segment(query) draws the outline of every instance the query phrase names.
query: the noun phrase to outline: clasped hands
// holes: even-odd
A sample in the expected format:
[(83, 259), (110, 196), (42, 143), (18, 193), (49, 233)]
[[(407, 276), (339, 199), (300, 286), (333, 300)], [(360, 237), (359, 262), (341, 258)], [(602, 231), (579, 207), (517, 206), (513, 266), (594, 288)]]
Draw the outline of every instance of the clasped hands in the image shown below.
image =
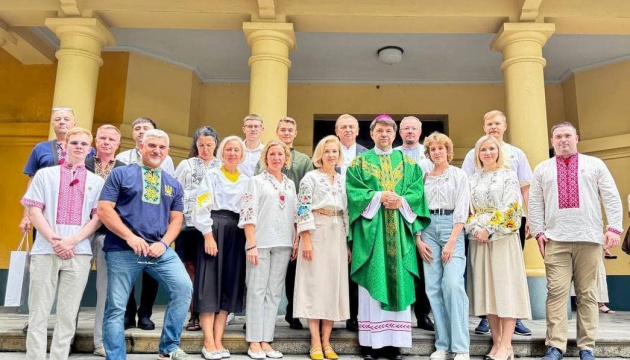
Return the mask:
[(402, 205), (402, 198), (394, 192), (390, 191), (383, 191), (381, 194), (381, 199), (380, 199), (382, 204), (386, 209), (393, 210), (399, 209)]

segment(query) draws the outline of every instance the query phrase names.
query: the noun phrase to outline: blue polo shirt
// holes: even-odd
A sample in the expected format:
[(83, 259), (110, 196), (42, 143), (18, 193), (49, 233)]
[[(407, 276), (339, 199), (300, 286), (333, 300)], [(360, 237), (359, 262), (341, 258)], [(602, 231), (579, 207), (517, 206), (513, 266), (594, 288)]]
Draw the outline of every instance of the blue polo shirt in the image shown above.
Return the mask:
[[(147, 201), (143, 176), (143, 168), (136, 163), (130, 165), (114, 168), (107, 179), (100, 196), (100, 200), (116, 202), (115, 209), (124, 224), (136, 235), (144, 239), (150, 244), (161, 240), (167, 230), (171, 211), (183, 212), (183, 190), (179, 182), (166, 172), (161, 172), (160, 194), (159, 198)], [(133, 250), (128, 246), (127, 242), (108, 230), (105, 239), (103, 248), (105, 252)]]
[[(57, 151), (55, 139), (52, 141), (40, 142), (34, 147), (24, 168), (23, 173), (32, 178), (39, 169), (48, 167), (58, 165), (58, 161), (55, 161), (57, 155), (52, 153)], [(92, 147), (86, 158), (92, 158), (95, 154), (95, 150)]]

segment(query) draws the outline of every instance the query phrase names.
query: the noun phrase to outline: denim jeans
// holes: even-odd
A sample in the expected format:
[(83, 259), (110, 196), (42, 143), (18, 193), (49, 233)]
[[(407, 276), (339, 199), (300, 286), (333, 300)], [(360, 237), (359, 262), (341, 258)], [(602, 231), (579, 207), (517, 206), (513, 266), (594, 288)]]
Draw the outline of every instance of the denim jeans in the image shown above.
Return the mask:
[(458, 237), (450, 262), (443, 263), (441, 253), (449, 238), (453, 229), (453, 215), (432, 215), (430, 225), (422, 231), (422, 241), (431, 248), (433, 259), (430, 263), (424, 263), (425, 288), (435, 318), (435, 327), (436, 349), (448, 351), (455, 353), (469, 353), (470, 340), (468, 327), (469, 304), (463, 277), (466, 265), (464, 237), (463, 230)]
[[(164, 354), (172, 352), (179, 346), (183, 324), (187, 314), (192, 295), (192, 284), (183, 264), (173, 249), (169, 248), (162, 256), (156, 259), (140, 257), (132, 251), (112, 251), (105, 254), (107, 264), (108, 284), (103, 327), (103, 339), (107, 360), (126, 360), (126, 346), (124, 330), (124, 314), (131, 289), (140, 273), (145, 270), (169, 293), (169, 302), (166, 309), (163, 328), (159, 344), (159, 353)], [(139, 263), (148, 259), (151, 264)]]

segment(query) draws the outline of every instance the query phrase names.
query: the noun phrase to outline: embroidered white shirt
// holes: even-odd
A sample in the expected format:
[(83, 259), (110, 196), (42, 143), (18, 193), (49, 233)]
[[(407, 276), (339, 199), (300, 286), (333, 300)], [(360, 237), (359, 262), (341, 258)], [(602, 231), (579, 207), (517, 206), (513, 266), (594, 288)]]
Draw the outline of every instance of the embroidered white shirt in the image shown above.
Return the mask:
[(595, 157), (579, 154), (577, 170), (577, 187), (579, 204), (575, 207), (560, 208), (560, 193), (558, 183), (557, 161), (556, 157), (544, 161), (537, 166), (534, 171), (534, 179), (530, 188), (529, 209), (529, 217), (531, 233), (536, 235), (542, 232), (547, 238), (555, 241), (588, 242), (603, 244), (603, 221), (601, 207), (603, 205), (608, 223), (607, 227), (619, 233), (623, 232), (622, 223), (623, 211), (619, 193), (613, 178), (603, 161)]

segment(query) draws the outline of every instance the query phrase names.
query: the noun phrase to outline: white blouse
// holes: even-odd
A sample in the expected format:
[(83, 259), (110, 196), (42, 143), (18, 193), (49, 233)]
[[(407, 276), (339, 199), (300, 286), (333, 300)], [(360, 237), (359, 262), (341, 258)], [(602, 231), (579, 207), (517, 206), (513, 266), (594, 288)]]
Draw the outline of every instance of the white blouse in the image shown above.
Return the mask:
[(471, 199), (471, 214), (465, 226), (466, 232), (472, 235), (471, 239), (475, 241), (474, 234), (481, 229), (486, 229), (490, 235), (490, 240), (497, 240), (518, 231), (520, 226), (522, 210), (522, 206), (519, 181), (515, 171), (507, 169), (475, 173), (470, 177)]
[(305, 231), (313, 232), (316, 228), (312, 209), (321, 209), (333, 211), (342, 211), (343, 215), (338, 217), (338, 221), (343, 221), (345, 234), (347, 237), (348, 229), (347, 198), (345, 187), (345, 176), (340, 174), (335, 174), (332, 185), (327, 174), (319, 170), (312, 170), (306, 174), (300, 183), (298, 198), (298, 209), (297, 230), (299, 234)]
[(192, 224), (204, 235), (212, 231), (213, 221), (211, 217), (211, 211), (216, 210), (227, 210), (235, 213), (239, 213), (241, 209), (241, 199), (246, 190), (249, 178), (241, 173), (235, 183), (227, 179), (220, 168), (212, 168), (207, 173), (198, 188), (193, 206), (194, 210), (192, 213)]
[(445, 210), (453, 210), (453, 223), (465, 223), (469, 215), (470, 191), (467, 174), (462, 170), (456, 167), (450, 165), (442, 175), (433, 176), (426, 174), (424, 183), (425, 195), (429, 209), (434, 210), (442, 209)]
[(242, 198), (240, 213), (239, 227), (243, 228), (247, 224), (255, 225), (255, 239), (257, 248), (281, 247), (285, 246), (292, 247), (295, 233), (295, 226), (297, 210), (297, 197), (293, 181), (283, 174), (283, 179), (281, 183), (273, 176), (266, 171), (249, 179), (247, 189)]
[(215, 158), (206, 165), (203, 160), (197, 157), (182, 160), (175, 171), (174, 177), (179, 181), (183, 188), (184, 192), (183, 200), (184, 204), (184, 215), (185, 225), (190, 227), (194, 226), (192, 222), (192, 213), (197, 195), (197, 190), (201, 182), (205, 177), (207, 172), (213, 168), (220, 168), (222, 164), (221, 161)]

